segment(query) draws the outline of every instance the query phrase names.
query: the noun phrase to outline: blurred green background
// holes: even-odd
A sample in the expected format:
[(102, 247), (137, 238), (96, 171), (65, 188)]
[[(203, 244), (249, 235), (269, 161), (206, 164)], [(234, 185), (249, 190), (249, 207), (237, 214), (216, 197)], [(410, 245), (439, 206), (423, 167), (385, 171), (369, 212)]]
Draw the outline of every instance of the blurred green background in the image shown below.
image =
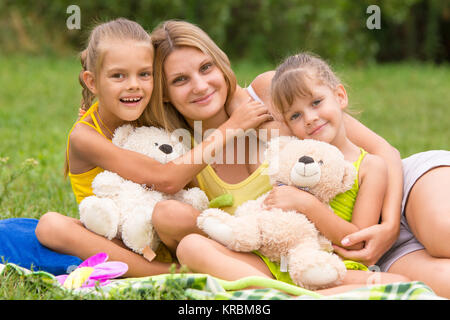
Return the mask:
[[(336, 63), (360, 64), (377, 61), (394, 61), (413, 59), (441, 62), (450, 60), (450, 1), (446, 0), (316, 0), (145, 0), (112, 1), (108, 0), (62, 0), (56, 1), (2, 0), (0, 4), (1, 52), (6, 53), (16, 52), (45, 53), (67, 53), (81, 48), (93, 23), (121, 16), (137, 21), (148, 30), (152, 30), (161, 21), (167, 19), (184, 19), (203, 27), (232, 59), (245, 58), (276, 63), (287, 54), (301, 50), (311, 50)], [(70, 5), (78, 5), (81, 11), (81, 29), (67, 30), (66, 21), (69, 16), (66, 11)], [(370, 30), (365, 26), (370, 14), (365, 11), (371, 4), (380, 7), (381, 28)]]

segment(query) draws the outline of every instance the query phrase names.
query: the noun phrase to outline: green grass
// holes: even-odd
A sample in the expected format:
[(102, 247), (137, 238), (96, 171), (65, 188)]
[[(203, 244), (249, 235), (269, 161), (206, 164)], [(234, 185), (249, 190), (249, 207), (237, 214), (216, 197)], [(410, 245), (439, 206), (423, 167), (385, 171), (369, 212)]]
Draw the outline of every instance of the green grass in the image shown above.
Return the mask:
[[(0, 57), (0, 158), (10, 157), (6, 164), (0, 161), (0, 218), (21, 217), (38, 218), (47, 211), (57, 211), (77, 218), (77, 208), (69, 181), (63, 179), (63, 167), (67, 135), (73, 122), (77, 116), (81, 91), (78, 82), (79, 64), (76, 56), (61, 58), (17, 55), (10, 57)], [(389, 65), (375, 65), (364, 68), (340, 67), (338, 72), (346, 84), (351, 107), (362, 112), (358, 117), (364, 124), (385, 138), (401, 152), (402, 158), (421, 151), (433, 149), (449, 149), (450, 133), (450, 117), (448, 113), (448, 104), (450, 100), (450, 65), (438, 66), (418, 64), (393, 64)], [(8, 276), (0, 280), (0, 299), (64, 299), (60, 292), (38, 284)], [(233, 64), (239, 82), (242, 86), (250, 83), (255, 76), (274, 67), (268, 64), (256, 64), (247, 61)], [(10, 184), (5, 195), (4, 183), (12, 173), (19, 172), (21, 163), (30, 157), (40, 162), (37, 166), (27, 170)], [(152, 296), (160, 299), (165, 296)], [(122, 298), (140, 298), (127, 296)]]

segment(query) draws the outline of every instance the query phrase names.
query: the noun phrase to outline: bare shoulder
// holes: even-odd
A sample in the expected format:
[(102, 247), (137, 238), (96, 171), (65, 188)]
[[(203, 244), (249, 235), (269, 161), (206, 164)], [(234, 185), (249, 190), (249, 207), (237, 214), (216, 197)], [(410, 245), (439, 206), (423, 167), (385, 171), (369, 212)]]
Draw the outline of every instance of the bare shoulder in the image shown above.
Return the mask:
[(272, 70), (262, 73), (255, 77), (251, 84), (252, 87), (258, 95), (259, 96), (263, 99), (263, 97), (269, 94), (269, 91), (272, 79), (275, 74), (275, 70)]
[(87, 125), (81, 123), (77, 123), (74, 127), (72, 131), (69, 136), (69, 140), (71, 149), (80, 150), (85, 149), (85, 147), (91, 144), (93, 140), (96, 141), (100, 136), (98, 132), (92, 128)]
[(380, 177), (386, 176), (387, 178), (387, 165), (384, 159), (377, 155), (372, 154), (368, 153), (364, 158), (361, 164), (360, 169), (360, 175), (363, 176), (370, 174), (378, 175)]

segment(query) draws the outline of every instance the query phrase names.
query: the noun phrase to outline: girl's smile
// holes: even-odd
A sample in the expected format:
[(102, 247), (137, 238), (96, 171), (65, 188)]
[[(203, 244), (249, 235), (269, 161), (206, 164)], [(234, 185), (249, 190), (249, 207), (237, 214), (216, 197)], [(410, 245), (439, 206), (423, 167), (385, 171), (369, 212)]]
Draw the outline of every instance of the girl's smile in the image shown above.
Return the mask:
[(318, 125), (317, 125), (312, 129), (308, 132), (306, 133), (310, 136), (313, 136), (317, 134), (319, 134), (321, 133), (323, 128), (327, 125), (328, 125), (329, 122), (327, 120), (325, 123)]

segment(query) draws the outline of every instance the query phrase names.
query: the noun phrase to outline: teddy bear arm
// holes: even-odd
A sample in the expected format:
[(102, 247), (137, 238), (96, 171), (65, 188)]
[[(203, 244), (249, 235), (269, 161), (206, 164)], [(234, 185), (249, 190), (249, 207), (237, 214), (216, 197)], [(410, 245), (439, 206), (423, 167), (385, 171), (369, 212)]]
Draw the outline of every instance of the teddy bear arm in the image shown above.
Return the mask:
[(173, 199), (189, 204), (193, 207), (199, 211), (202, 211), (207, 209), (209, 204), (209, 201), (205, 193), (200, 188), (196, 187), (195, 187), (185, 190), (186, 189), (181, 190), (174, 195)]
[(203, 211), (197, 219), (197, 225), (202, 230), (211, 238), (232, 250), (240, 252), (250, 252), (259, 249), (261, 244), (261, 240), (257, 217), (249, 216), (240, 217), (232, 216), (224, 211), (219, 209), (214, 208)]

